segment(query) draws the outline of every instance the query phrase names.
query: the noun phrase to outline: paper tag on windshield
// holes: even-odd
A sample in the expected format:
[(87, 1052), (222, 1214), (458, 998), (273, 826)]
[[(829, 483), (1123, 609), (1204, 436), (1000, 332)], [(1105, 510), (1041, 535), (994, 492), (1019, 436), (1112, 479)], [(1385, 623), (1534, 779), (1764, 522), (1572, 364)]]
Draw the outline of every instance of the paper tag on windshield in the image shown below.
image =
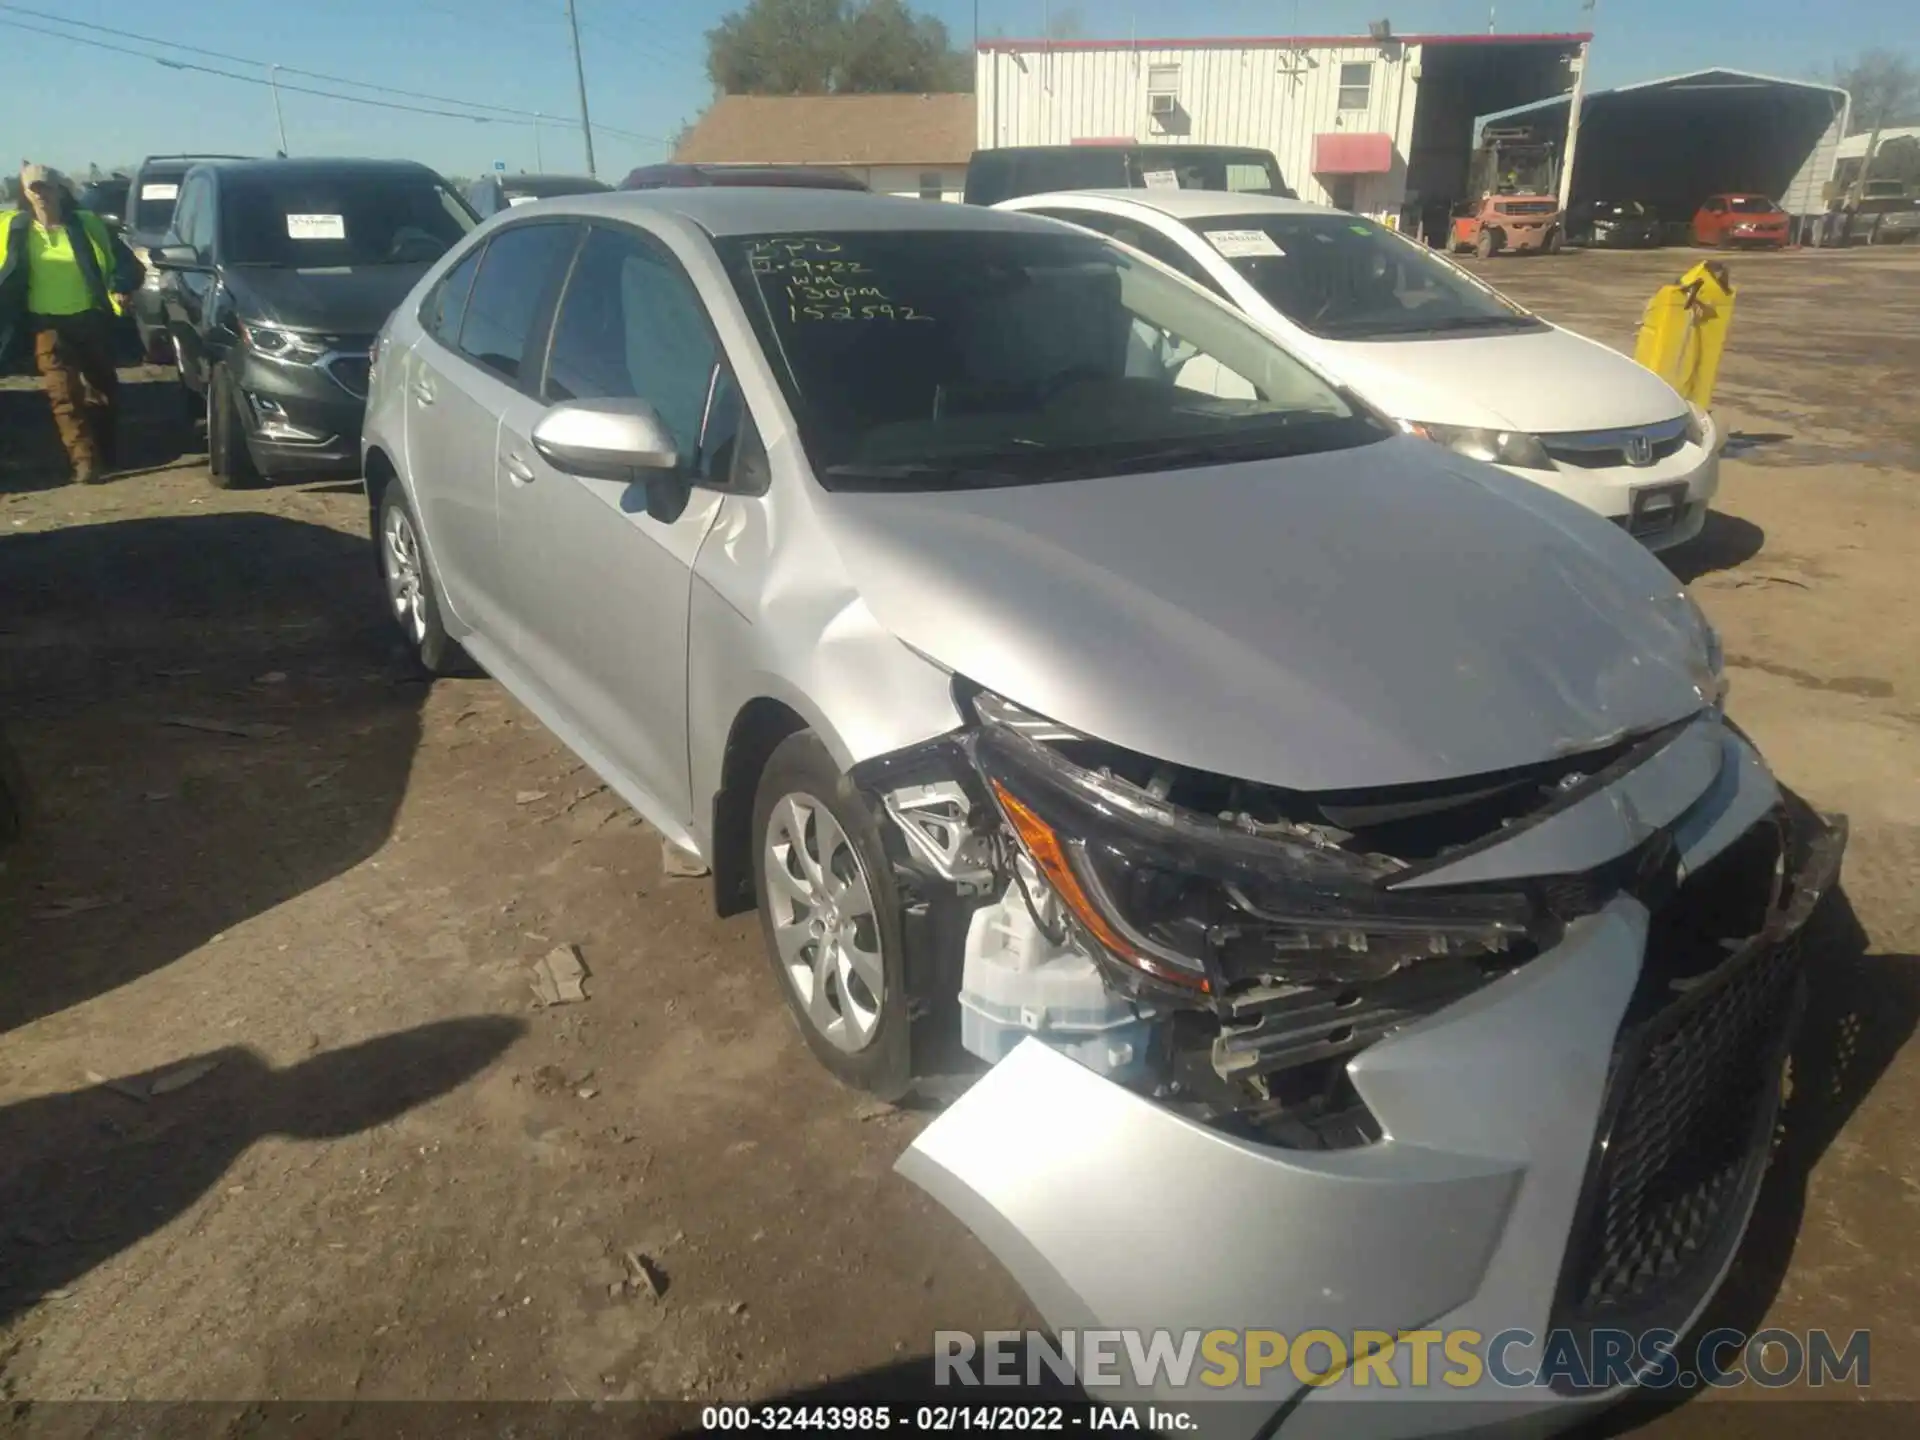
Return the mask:
[(1142, 179), (1144, 188), (1180, 188), (1177, 174), (1172, 169), (1143, 172)]
[(1266, 232), (1255, 230), (1209, 230), (1203, 234), (1221, 256), (1228, 258), (1275, 257), (1284, 256), (1285, 252)]
[(527, 195), (509, 197), (507, 202), (510, 207), (517, 207), (535, 202), (538, 197)]
[(318, 214), (287, 214), (286, 219), (287, 233), (290, 238), (298, 240), (341, 240), (346, 238), (345, 219), (341, 215)]
[(171, 200), (177, 198), (179, 190), (178, 183), (145, 183), (140, 188), (139, 197), (143, 200)]

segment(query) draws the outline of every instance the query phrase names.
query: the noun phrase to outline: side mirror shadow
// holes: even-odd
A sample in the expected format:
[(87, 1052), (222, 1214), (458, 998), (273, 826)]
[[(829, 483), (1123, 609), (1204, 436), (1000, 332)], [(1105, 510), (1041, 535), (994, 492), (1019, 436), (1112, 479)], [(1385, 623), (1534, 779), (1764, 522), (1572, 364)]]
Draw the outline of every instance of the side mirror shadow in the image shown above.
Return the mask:
[(644, 483), (649, 516), (666, 524), (678, 518), (690, 498), (691, 484), (674, 440), (649, 402), (633, 399), (600, 399), (562, 403), (550, 409), (532, 429), (530, 438), (537, 452), (558, 470), (585, 477)]

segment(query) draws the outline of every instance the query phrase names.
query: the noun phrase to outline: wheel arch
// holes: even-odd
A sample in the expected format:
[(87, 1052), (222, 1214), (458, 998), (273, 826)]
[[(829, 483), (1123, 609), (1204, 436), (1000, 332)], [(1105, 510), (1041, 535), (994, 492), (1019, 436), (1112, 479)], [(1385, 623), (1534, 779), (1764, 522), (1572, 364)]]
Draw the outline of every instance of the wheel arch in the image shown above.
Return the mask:
[(716, 915), (723, 918), (756, 910), (752, 827), (753, 805), (759, 779), (775, 749), (790, 736), (805, 730), (815, 730), (832, 751), (833, 740), (790, 704), (768, 695), (756, 695), (737, 711), (730, 726), (723, 754), (720, 777), (711, 801), (710, 861)]
[(367, 447), (363, 459), (362, 480), (368, 511), (369, 536), (378, 541), (380, 509), (387, 487), (398, 478), (397, 468), (380, 445), (372, 444)]

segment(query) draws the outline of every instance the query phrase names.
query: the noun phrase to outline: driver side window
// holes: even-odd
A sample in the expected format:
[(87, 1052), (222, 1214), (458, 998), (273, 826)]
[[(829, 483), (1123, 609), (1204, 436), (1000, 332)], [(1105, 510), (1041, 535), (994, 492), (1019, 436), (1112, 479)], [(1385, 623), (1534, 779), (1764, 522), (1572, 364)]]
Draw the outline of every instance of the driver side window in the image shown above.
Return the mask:
[(208, 182), (203, 178), (195, 178), (187, 183), (176, 210), (173, 226), (175, 237), (181, 244), (192, 247), (201, 261), (209, 260), (208, 232), (210, 228), (206, 220), (210, 213)]
[(670, 252), (634, 232), (595, 227), (588, 234), (559, 307), (542, 398), (549, 403), (580, 399), (641, 398), (652, 405), (684, 460), (691, 460), (700, 448), (710, 398), (721, 399), (714, 380), (722, 358), (699, 293)]

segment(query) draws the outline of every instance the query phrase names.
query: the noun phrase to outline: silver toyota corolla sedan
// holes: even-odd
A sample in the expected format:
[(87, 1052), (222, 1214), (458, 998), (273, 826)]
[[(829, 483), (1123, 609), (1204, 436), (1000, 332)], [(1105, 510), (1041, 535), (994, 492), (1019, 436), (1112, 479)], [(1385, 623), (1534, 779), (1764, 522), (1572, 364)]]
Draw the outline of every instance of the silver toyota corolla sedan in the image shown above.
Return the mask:
[[(568, 197), (496, 216), (436, 265), (379, 337), (364, 440), (367, 494), (391, 609), (430, 673), (470, 655), (674, 843), (708, 863), (720, 912), (758, 911), (772, 976), (816, 1057), (849, 1083), (895, 1097), (961, 1046), (985, 1072), (918, 1137), (899, 1167), (964, 1220), (1016, 1275), (1054, 1328), (1523, 1331), (1502, 1357), (1513, 1374), (1554, 1335), (1685, 1330), (1731, 1264), (1759, 1182), (1805, 977), (1800, 931), (1838, 872), (1845, 828), (1788, 793), (1726, 717), (1717, 637), (1671, 576), (1621, 529), (1541, 487), (1411, 438), (1189, 282), (1099, 237), (1036, 217), (851, 194), (717, 189)], [(1618, 1394), (1638, 1372), (1581, 1387), (1395, 1389), (1271, 1368), (1222, 1412), (1283, 1433), (1418, 1434), (1503, 1417), (1553, 1427)], [(1116, 1398), (1194, 1397), (1162, 1375)]]

